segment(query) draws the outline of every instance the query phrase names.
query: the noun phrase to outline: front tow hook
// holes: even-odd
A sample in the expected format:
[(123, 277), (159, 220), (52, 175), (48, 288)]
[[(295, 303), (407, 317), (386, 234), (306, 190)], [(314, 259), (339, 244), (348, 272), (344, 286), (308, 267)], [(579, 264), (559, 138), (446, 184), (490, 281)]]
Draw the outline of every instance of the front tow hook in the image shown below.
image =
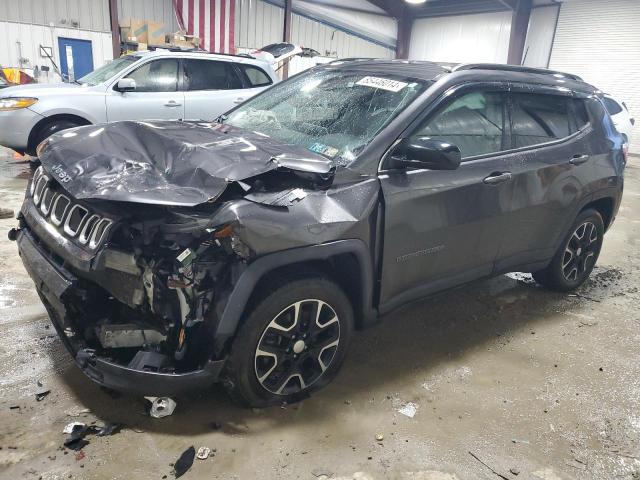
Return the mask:
[(8, 239), (11, 241), (16, 241), (18, 234), (21, 230), (17, 228), (13, 228), (8, 231)]

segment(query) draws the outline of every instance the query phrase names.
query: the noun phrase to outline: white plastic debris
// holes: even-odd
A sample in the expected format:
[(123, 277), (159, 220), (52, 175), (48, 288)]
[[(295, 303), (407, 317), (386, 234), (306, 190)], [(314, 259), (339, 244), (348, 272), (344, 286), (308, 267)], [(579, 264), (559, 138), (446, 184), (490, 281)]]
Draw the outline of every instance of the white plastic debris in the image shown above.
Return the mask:
[(211, 453), (211, 449), (207, 447), (199, 447), (196, 455), (198, 459), (203, 460), (207, 459)]
[(418, 407), (418, 405), (412, 402), (408, 402), (402, 406), (397, 410), (400, 414), (404, 415), (410, 418), (414, 417), (417, 411)]
[(87, 425), (81, 422), (71, 422), (64, 427), (63, 432), (65, 434), (71, 434), (76, 426), (78, 426), (83, 427)]
[(168, 397), (143, 397), (151, 402), (150, 416), (154, 418), (161, 418), (172, 415), (177, 405), (175, 401)]

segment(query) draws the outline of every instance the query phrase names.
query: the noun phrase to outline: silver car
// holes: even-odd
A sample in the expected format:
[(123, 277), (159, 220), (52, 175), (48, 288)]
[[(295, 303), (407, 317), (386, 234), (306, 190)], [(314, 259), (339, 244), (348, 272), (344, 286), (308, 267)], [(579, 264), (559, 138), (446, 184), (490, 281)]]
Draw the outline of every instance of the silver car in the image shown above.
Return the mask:
[(40, 142), (56, 132), (76, 126), (124, 120), (178, 119), (199, 120), (211, 120), (278, 81), (278, 77), (269, 63), (249, 57), (190, 52), (163, 51), (141, 52), (121, 57), (97, 69), (73, 83), (21, 85), (0, 90), (0, 144), (20, 152), (33, 153)]

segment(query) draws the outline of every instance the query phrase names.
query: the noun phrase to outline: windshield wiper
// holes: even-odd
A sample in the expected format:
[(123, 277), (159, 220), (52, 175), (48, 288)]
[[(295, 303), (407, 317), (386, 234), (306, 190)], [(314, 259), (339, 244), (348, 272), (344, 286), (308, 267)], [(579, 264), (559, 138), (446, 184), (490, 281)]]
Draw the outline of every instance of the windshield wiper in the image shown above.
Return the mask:
[(223, 114), (219, 116), (214, 120), (214, 122), (222, 124), (223, 123), (227, 120), (228, 116), (229, 115)]

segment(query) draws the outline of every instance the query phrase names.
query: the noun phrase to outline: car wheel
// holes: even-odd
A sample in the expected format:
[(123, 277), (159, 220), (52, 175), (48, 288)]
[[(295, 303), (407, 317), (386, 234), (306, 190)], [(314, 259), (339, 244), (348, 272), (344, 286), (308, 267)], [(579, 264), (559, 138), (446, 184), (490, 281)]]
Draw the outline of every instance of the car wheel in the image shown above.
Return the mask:
[(35, 156), (36, 154), (35, 150), (40, 143), (57, 132), (80, 126), (81, 124), (73, 120), (55, 119), (49, 122), (48, 122), (41, 126), (35, 135), (33, 140), (33, 144), (27, 152), (30, 156)]
[(286, 281), (262, 296), (249, 313), (233, 343), (223, 376), (226, 389), (234, 400), (248, 407), (264, 407), (270, 405), (297, 402), (329, 383), (336, 375), (345, 357), (353, 328), (353, 313), (351, 305), (344, 293), (335, 283), (323, 276)]
[(604, 233), (604, 224), (601, 215), (596, 210), (589, 209), (580, 213), (550, 264), (543, 270), (533, 274), (534, 279), (539, 283), (550, 289), (563, 292), (572, 290), (578, 287), (588, 278), (596, 263), (602, 246)]

